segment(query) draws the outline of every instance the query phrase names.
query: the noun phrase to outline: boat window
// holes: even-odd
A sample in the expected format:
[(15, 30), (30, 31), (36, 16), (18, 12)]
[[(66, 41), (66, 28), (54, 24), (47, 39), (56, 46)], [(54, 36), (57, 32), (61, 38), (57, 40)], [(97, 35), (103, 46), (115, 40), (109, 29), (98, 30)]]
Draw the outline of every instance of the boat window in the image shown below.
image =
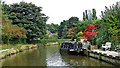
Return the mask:
[(80, 42), (78, 42), (78, 48), (82, 48), (82, 43)]
[(71, 50), (73, 48), (73, 44), (70, 44), (69, 47)]

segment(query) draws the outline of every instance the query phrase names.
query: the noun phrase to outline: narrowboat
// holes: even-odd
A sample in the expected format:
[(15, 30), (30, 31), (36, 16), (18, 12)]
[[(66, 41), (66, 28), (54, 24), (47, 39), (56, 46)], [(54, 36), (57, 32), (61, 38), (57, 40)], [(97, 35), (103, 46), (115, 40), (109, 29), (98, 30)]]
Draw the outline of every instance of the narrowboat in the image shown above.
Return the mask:
[(60, 53), (61, 53), (64, 54), (62, 53), (73, 54), (83, 54), (83, 51), (82, 44), (79, 40), (78, 42), (73, 41), (71, 42), (63, 42), (61, 45), (60, 49)]

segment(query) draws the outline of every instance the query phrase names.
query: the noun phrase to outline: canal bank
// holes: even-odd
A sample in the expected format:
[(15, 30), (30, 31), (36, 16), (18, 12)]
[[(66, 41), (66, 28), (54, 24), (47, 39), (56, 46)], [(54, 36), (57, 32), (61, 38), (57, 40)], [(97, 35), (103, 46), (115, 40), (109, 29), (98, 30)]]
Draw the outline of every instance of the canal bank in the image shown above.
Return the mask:
[(23, 52), (23, 51), (35, 48), (46, 46), (52, 46), (50, 45), (54, 46), (52, 45), (58, 45), (58, 43), (56, 41), (55, 43), (51, 43), (44, 45), (39, 45), (41, 46), (32, 44), (26, 45), (21, 45), (10, 49), (0, 50), (0, 59), (3, 59), (9, 56), (19, 53), (19, 52)]
[(15, 54), (11, 56), (7, 56), (9, 57), (1, 60), (2, 62), (2, 66), (114, 66), (110, 64), (102, 61), (100, 61), (90, 57), (77, 55), (66, 55), (68, 54), (64, 55), (60, 54), (59, 51), (60, 46), (58, 45), (59, 46), (54, 45), (56, 46), (46, 46), (30, 49), (26, 50), (20, 53)]
[(87, 50), (89, 51), (85, 54), (88, 56), (96, 59), (102, 61), (115, 65), (120, 65), (120, 53), (113, 51), (103, 51), (98, 49), (94, 49), (92, 50)]
[(98, 49), (95, 49), (91, 50), (84, 50), (84, 55), (89, 56), (87, 57), (91, 57), (97, 60), (102, 61), (115, 65), (120, 65), (120, 53), (112, 51), (103, 51)]

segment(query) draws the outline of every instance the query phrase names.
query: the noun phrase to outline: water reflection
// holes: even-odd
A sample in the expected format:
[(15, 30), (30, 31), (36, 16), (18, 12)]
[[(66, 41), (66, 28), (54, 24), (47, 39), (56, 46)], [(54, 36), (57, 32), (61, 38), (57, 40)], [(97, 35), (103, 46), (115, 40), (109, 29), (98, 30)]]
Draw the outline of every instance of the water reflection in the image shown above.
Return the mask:
[(92, 58), (84, 56), (72, 55), (66, 55), (68, 54), (64, 55), (61, 55), (59, 52), (59, 46), (46, 46), (48, 47), (43, 47), (27, 50), (25, 51), (14, 55), (9, 57), (6, 57), (8, 58), (2, 60), (2, 66), (109, 66), (111, 65), (104, 62), (102, 62)]
[(47, 52), (46, 50), (47, 54), (46, 56), (48, 57), (46, 57), (47, 59), (46, 58), (47, 66), (112, 66), (110, 64), (103, 62), (97, 60), (86, 56), (78, 55), (69, 55), (65, 53), (64, 54), (60, 54), (59, 51), (59, 47), (53, 46), (49, 46), (51, 47), (47, 47)]
[(13, 55), (9, 57), (7, 57), (7, 58), (2, 60), (2, 65), (5, 66), (46, 66), (46, 48), (42, 47), (38, 49), (37, 48), (35, 49), (26, 50), (26, 51)]
[(46, 60), (47, 66), (66, 66), (70, 65), (66, 63), (67, 62), (62, 61), (61, 55), (60, 55), (58, 47), (57, 49), (56, 46), (51, 46), (53, 47), (49, 46), (51, 47), (47, 47), (47, 53), (46, 57), (47, 55)]
[(62, 55), (62, 58), (66, 63), (67, 61), (70, 66), (112, 66), (110, 64), (103, 62), (97, 60), (86, 56), (79, 56), (75, 55), (77, 56), (73, 55), (68, 55), (70, 56), (66, 55)]

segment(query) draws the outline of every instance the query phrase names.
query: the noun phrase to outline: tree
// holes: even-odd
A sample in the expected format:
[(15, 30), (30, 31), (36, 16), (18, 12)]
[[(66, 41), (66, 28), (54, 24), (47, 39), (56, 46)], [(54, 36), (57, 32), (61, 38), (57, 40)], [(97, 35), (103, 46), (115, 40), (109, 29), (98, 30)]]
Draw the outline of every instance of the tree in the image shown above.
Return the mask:
[(88, 10), (88, 20), (92, 20), (92, 15), (91, 10)]
[(26, 30), (23, 28), (21, 28), (16, 25), (12, 25), (11, 23), (12, 21), (8, 19), (7, 15), (2, 14), (2, 39), (3, 43), (5, 43), (9, 44), (10, 39), (16, 38), (16, 40), (19, 39), (20, 41), (21, 38), (25, 39), (26, 37)]
[(27, 33), (27, 42), (30, 43), (36, 40), (41, 39), (43, 38), (46, 32), (46, 22), (48, 18), (45, 14), (41, 13), (42, 9), (42, 7), (38, 7), (31, 3), (19, 2), (21, 3), (15, 3), (11, 5), (10, 4), (10, 8), (3, 7), (6, 9), (9, 9), (9, 12), (8, 10), (4, 10), (8, 12), (7, 14), (9, 14), (9, 19), (13, 21), (12, 24), (17, 25), (20, 27), (22, 27), (26, 29)]
[(100, 24), (99, 25), (98, 33), (96, 41), (98, 44), (98, 45), (102, 45), (101, 44), (97, 42), (105, 43), (109, 41), (112, 42), (112, 49), (113, 49), (116, 47), (114, 46), (120, 44), (119, 40), (120, 42), (120, 37), (119, 39), (120, 35), (120, 25), (119, 27), (120, 23), (120, 12), (118, 11), (120, 11), (119, 7), (120, 7), (118, 4), (118, 3), (117, 1), (116, 5), (110, 6), (110, 8), (109, 8), (105, 6), (105, 11), (100, 12), (103, 13), (101, 15), (102, 19), (101, 20), (96, 22), (96, 24)]
[(62, 34), (63, 38), (67, 38), (67, 34), (68, 28), (66, 24), (63, 29)]
[(87, 10), (85, 10), (85, 15), (87, 21), (88, 19), (88, 15)]
[(59, 25), (57, 24), (52, 24), (54, 23), (50, 24), (46, 24), (46, 29), (50, 31), (52, 33), (58, 33), (58, 29)]
[(76, 27), (73, 27), (69, 29), (67, 33), (67, 37), (73, 38), (71, 37), (76, 37), (77, 29)]
[(58, 28), (58, 37), (60, 38), (64, 38), (62, 37), (66, 38), (68, 36), (65, 37), (63, 33), (66, 33), (64, 32), (65, 30), (64, 29), (66, 25), (68, 29), (69, 24), (69, 20), (63, 20), (60, 24), (60, 26)]
[(92, 9), (92, 19), (95, 20), (97, 19), (96, 12), (96, 10), (94, 9)]
[[(8, 5), (3, 1), (1, 5), (2, 7), (1, 8), (3, 12), (4, 10), (4, 14), (7, 14), (8, 13), (10, 9), (9, 5)], [(1, 3), (1, 2), (0, 1), (0, 3)]]
[(85, 13), (84, 11), (83, 14), (83, 20), (86, 20)]
[(59, 38), (71, 38), (67, 36), (68, 29), (75, 27), (76, 27), (79, 21), (79, 18), (77, 17), (71, 17), (67, 20), (63, 20), (60, 24), (59, 28), (58, 29), (58, 34)]
[(77, 17), (71, 17), (70, 19), (69, 17), (69, 21), (68, 28), (76, 27), (75, 26), (75, 24), (77, 24), (79, 20), (79, 18)]
[(94, 24), (94, 22), (90, 20), (84, 20), (82, 21), (78, 21), (78, 23), (76, 27), (77, 27), (78, 32), (81, 32), (79, 31), (83, 32), (84, 32), (84, 31), (87, 27), (87, 25), (92, 24)]
[(96, 10), (94, 9), (92, 9), (92, 13), (91, 14), (91, 10), (85, 10), (85, 12), (83, 12), (83, 20), (96, 20), (97, 18), (96, 14)]

